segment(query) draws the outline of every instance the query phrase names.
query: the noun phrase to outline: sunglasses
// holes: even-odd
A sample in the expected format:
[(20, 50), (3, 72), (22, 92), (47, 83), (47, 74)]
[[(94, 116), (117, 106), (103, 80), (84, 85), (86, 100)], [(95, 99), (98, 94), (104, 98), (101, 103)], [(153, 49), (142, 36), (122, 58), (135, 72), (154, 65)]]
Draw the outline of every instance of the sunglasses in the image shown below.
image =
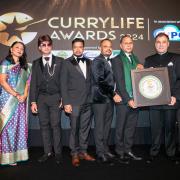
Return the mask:
[(44, 47), (49, 47), (53, 45), (50, 43), (45, 44), (47, 43), (43, 43), (39, 46)]

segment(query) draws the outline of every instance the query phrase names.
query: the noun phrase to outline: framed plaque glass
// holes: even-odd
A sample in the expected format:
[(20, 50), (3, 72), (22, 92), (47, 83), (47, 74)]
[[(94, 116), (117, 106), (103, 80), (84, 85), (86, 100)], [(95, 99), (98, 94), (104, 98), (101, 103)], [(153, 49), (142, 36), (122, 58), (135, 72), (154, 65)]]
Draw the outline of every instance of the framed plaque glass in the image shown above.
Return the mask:
[(165, 67), (161, 68), (149, 68), (141, 70), (131, 70), (132, 85), (133, 91), (133, 95), (136, 107), (146, 106), (161, 105), (169, 104), (171, 100), (170, 86), (169, 83), (168, 69)]

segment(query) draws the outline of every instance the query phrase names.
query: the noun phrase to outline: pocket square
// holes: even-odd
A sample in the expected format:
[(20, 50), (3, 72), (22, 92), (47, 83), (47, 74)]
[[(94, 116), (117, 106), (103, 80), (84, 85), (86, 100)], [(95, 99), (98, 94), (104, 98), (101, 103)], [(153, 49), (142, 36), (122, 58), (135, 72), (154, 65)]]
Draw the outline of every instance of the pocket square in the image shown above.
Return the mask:
[(170, 62), (169, 61), (168, 66), (173, 66), (173, 64), (174, 63)]

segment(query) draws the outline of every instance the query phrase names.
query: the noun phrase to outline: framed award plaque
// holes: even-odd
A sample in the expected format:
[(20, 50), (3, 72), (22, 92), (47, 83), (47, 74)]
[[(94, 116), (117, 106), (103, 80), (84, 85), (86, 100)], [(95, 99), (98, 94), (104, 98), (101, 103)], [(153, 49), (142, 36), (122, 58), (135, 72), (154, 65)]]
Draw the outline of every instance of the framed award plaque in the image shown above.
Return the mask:
[(163, 68), (151, 68), (140, 70), (131, 70), (131, 74), (132, 82), (133, 93), (135, 104), (138, 107), (146, 106), (161, 105), (169, 104), (171, 100), (170, 86), (169, 83), (168, 69), (165, 67), (161, 67)]

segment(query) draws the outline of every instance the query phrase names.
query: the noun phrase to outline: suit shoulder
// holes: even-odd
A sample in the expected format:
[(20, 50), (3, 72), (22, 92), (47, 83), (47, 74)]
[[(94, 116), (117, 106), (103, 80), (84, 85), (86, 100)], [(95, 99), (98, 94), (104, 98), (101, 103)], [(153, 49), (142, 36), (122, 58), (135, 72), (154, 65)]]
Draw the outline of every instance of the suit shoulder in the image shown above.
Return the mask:
[(176, 53), (171, 53), (170, 51), (169, 55), (174, 56), (172, 57), (180, 58), (180, 54)]
[(96, 56), (93, 61), (97, 63), (101, 63), (106, 61), (105, 60), (104, 56), (100, 54), (101, 55)]
[(119, 54), (117, 55), (116, 56), (111, 59), (113, 60), (117, 60), (121, 59), (121, 56)]
[(73, 56), (69, 57), (63, 60), (66, 61), (70, 61), (74, 58), (71, 57)]
[(62, 58), (57, 56), (53, 56), (55, 57), (55, 62), (56, 64), (60, 64), (65, 60)]
[(55, 56), (55, 59), (59, 61), (63, 61), (64, 59), (64, 58), (57, 56)]
[(41, 57), (38, 58), (32, 61), (32, 63), (33, 65), (38, 64), (41, 59)]
[(156, 54), (152, 54), (154, 55), (147, 56), (145, 59), (145, 61), (149, 61), (153, 60), (156, 56)]
[(64, 66), (70, 63), (71, 62), (71, 58), (67, 58), (63, 60), (62, 63)]
[(91, 61), (92, 60), (87, 57), (85, 55), (83, 58), (87, 60), (87, 61)]
[(117, 63), (122, 64), (122, 60), (120, 55), (116, 55), (118, 56), (113, 57), (111, 61), (112, 64), (116, 63), (115, 64)]

